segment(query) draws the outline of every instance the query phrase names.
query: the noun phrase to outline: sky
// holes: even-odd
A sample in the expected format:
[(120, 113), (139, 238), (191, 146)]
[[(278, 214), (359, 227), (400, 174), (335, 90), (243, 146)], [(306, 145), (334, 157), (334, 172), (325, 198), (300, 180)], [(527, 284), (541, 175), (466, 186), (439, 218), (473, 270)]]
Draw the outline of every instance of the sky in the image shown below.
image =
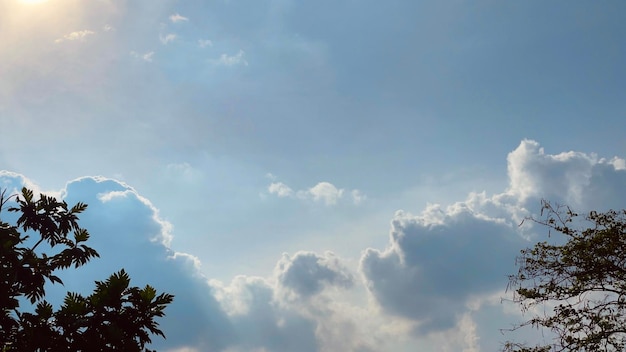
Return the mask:
[(508, 339), (537, 342), (547, 339), (535, 330), (503, 335), (500, 331), (523, 319), (518, 307), (506, 302), (507, 275), (515, 273), (515, 255), (547, 234), (544, 228), (519, 224), (523, 218), (539, 214), (541, 199), (567, 204), (579, 211), (626, 208), (626, 45), (623, 1), (515, 1), (319, 0), (1, 0), (0, 5), (0, 187), (14, 191), (24, 186), (89, 206), (81, 219), (101, 257), (81, 269), (62, 272), (66, 287), (49, 286), (49, 296), (59, 300), (67, 290), (87, 292), (113, 272), (125, 268), (137, 286), (148, 283), (177, 297), (160, 322), (168, 339), (155, 338), (152, 348), (168, 352), (393, 351), (495, 351)]

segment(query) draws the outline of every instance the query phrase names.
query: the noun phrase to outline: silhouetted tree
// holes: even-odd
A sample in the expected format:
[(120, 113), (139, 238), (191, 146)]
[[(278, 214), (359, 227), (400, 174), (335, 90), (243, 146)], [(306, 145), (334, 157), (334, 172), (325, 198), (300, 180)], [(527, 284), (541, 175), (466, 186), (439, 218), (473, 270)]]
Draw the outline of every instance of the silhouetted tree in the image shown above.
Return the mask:
[(589, 212), (581, 222), (579, 216), (566, 206), (553, 206), (547, 202), (543, 202), (541, 220), (529, 219), (548, 228), (550, 236), (558, 236), (554, 242), (563, 244), (537, 243), (533, 248), (523, 249), (517, 260), (518, 272), (510, 277), (509, 288), (514, 291), (514, 301), (520, 305), (523, 312), (530, 313), (538, 306), (543, 313), (534, 315), (528, 320), (514, 327), (513, 330), (526, 326), (550, 330), (555, 338), (555, 342), (531, 347), (511, 342), (505, 344), (504, 351), (626, 351), (626, 211)]
[(0, 216), (5, 209), (18, 215), (15, 225), (0, 220), (0, 348), (3, 351), (142, 351), (151, 341), (151, 334), (165, 336), (154, 319), (164, 316), (164, 309), (173, 299), (173, 295), (162, 293), (158, 295), (154, 288), (148, 285), (143, 288), (130, 286), (130, 277), (123, 269), (103, 281), (96, 281), (96, 287), (92, 294), (86, 297), (76, 293), (67, 293), (62, 305), (56, 310), (45, 298), (45, 281), (62, 284), (62, 280), (57, 275), (59, 270), (71, 267), (78, 268), (99, 254), (86, 244), (90, 234), (78, 225), (78, 215), (86, 209), (87, 205), (79, 202), (70, 209), (66, 202), (44, 195), (35, 198), (31, 190), (23, 188), (20, 195), (6, 196), (6, 191), (0, 192)]

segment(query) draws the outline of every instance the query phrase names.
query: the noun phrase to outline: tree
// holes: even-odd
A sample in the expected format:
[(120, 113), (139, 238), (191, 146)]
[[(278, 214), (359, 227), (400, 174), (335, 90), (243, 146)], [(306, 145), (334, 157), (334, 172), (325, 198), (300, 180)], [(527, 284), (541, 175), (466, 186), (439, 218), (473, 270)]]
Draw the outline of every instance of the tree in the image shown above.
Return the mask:
[[(164, 308), (173, 301), (173, 296), (165, 293), (158, 294), (154, 288), (148, 285), (143, 288), (130, 286), (130, 276), (122, 269), (104, 281), (96, 281), (96, 287), (92, 294), (86, 297), (76, 293), (69, 292), (58, 309), (45, 300), (45, 281), (55, 284), (63, 284), (57, 273), (72, 266), (77, 269), (99, 254), (85, 243), (89, 240), (89, 232), (78, 225), (78, 215), (86, 209), (87, 205), (80, 202), (69, 208), (67, 203), (42, 194), (37, 200), (31, 190), (23, 188), (20, 195), (6, 196), (6, 191), (0, 192), (0, 216), (9, 203), (8, 212), (16, 213), (17, 218), (15, 226), (0, 220), (0, 350), (6, 351), (142, 351), (151, 341), (151, 334), (165, 337), (154, 319), (164, 316)], [(29, 311), (22, 306), (31, 307)]]
[(580, 216), (565, 206), (553, 206), (544, 200), (540, 220), (529, 219), (548, 228), (550, 236), (557, 234), (556, 243), (540, 242), (533, 247), (522, 250), (517, 260), (518, 273), (510, 276), (509, 288), (514, 292), (513, 301), (519, 304), (523, 312), (530, 313), (535, 308), (544, 308), (542, 314), (534, 314), (532, 318), (514, 327), (513, 330), (526, 326), (550, 330), (555, 336), (555, 343), (530, 347), (511, 342), (505, 344), (504, 351), (626, 351), (626, 211), (589, 212), (581, 221)]

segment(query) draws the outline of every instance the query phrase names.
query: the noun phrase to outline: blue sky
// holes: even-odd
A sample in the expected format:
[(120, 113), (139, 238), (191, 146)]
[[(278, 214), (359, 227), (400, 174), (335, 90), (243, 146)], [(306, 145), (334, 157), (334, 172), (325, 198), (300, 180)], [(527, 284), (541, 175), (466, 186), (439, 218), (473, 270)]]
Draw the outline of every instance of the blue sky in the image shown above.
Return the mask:
[(518, 228), (519, 219), (536, 212), (542, 198), (565, 202), (579, 209), (625, 208), (626, 159), (626, 50), (623, 2), (544, 1), (444, 1), (148, 0), (51, 0), (36, 2), (5, 0), (0, 3), (0, 109), (3, 132), (0, 144), (0, 178), (5, 188), (26, 185), (91, 205), (83, 220), (103, 257), (73, 276), (69, 289), (88, 290), (92, 281), (124, 266), (137, 282), (150, 282), (179, 296), (163, 321), (168, 339), (153, 346), (165, 351), (492, 351), (505, 339), (498, 330), (521, 318), (515, 308), (500, 304), (516, 253), (543, 232), (538, 228)]

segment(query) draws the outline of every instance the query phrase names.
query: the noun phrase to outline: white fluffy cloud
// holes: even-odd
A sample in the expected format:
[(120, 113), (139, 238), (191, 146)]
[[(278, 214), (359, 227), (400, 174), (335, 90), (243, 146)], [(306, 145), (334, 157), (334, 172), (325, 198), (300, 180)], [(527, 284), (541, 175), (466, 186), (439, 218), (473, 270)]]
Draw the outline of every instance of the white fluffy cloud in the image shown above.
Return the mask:
[(592, 153), (587, 153), (570, 151), (552, 155), (545, 152), (538, 142), (530, 140), (523, 140), (515, 150), (508, 155), (508, 172), (510, 180), (509, 193), (516, 197), (520, 202), (540, 198), (562, 202), (582, 210), (595, 209), (605, 209), (613, 207), (624, 207), (622, 195), (618, 190), (626, 184), (626, 170), (624, 170), (625, 160), (617, 157), (609, 159), (599, 157)]
[(326, 182), (321, 182), (306, 191), (299, 192), (300, 197), (311, 197), (315, 201), (323, 201), (327, 205), (332, 205), (336, 204), (339, 199), (343, 197), (344, 191), (343, 189), (337, 189), (333, 184)]
[(288, 186), (281, 182), (277, 182), (270, 184), (268, 187), (268, 191), (270, 194), (274, 194), (278, 196), (279, 197), (289, 197), (293, 195), (294, 193), (292, 189)]
[(391, 223), (389, 247), (385, 250), (367, 249), (361, 260), (361, 270), (368, 288), (373, 296), (385, 310), (392, 314), (402, 316), (418, 322), (422, 331), (450, 329), (455, 326), (457, 318), (462, 314), (469, 299), (474, 296), (488, 293), (502, 288), (503, 280), (513, 269), (513, 260), (524, 243), (511, 226), (496, 220), (485, 219), (469, 209), (450, 207), (444, 210), (440, 208), (430, 209), (418, 216), (398, 212)]
[(311, 188), (295, 191), (287, 185), (281, 182), (274, 182), (269, 185), (267, 190), (270, 194), (274, 194), (280, 198), (284, 198), (289, 197), (316, 202), (320, 202), (328, 206), (336, 205), (340, 200), (344, 198), (345, 194), (348, 193), (354, 204), (358, 205), (365, 201), (367, 197), (364, 193), (356, 189), (348, 192), (344, 189), (338, 188), (330, 182), (320, 182)]

